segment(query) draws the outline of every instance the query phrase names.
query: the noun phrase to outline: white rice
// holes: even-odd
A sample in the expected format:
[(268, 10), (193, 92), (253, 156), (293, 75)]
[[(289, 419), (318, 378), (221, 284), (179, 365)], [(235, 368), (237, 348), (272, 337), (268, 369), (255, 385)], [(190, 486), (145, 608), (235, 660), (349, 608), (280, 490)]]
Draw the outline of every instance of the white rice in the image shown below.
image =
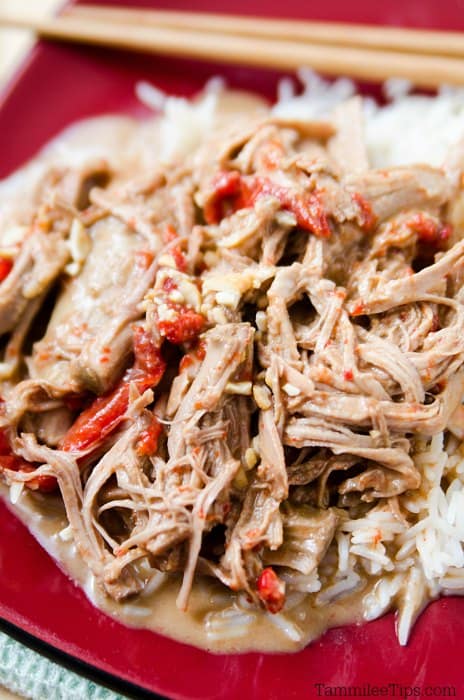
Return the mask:
[(241, 610), (236, 606), (232, 606), (219, 612), (212, 612), (207, 614), (205, 618), (205, 628), (207, 637), (211, 641), (242, 637), (248, 634), (251, 626), (256, 618), (256, 613)]
[[(390, 102), (380, 108), (372, 98), (364, 98), (365, 133), (370, 161), (373, 167), (385, 167), (423, 162), (438, 166), (442, 164), (452, 149), (464, 136), (464, 89), (442, 87), (437, 96), (413, 95), (409, 93), (411, 86), (407, 81), (393, 79), (385, 83), (383, 90)], [(297, 94), (293, 82), (288, 80), (282, 81), (278, 94), (278, 100), (272, 111), (281, 116), (306, 119), (327, 116), (334, 107), (355, 94), (355, 84), (344, 77), (330, 83), (307, 69), (302, 69), (297, 73), (304, 89)]]
[(281, 613), (273, 614), (269, 613), (265, 613), (270, 622), (272, 623), (287, 636), (290, 640), (295, 642), (299, 642), (303, 639), (304, 635), (297, 625), (287, 616)]
[[(392, 608), (398, 608), (397, 633), (400, 644), (406, 644), (413, 624), (428, 600), (441, 594), (464, 593), (464, 448), (453, 443), (445, 450), (443, 433), (430, 440), (419, 442), (415, 463), (424, 477), (419, 491), (399, 497), (400, 504), (409, 515), (409, 525), (390, 512), (375, 508), (362, 518), (342, 521), (335, 539), (319, 569), (308, 576), (284, 571), (282, 577), (298, 592), (312, 596), (313, 605), (321, 606), (354, 593), (362, 587), (365, 574), (377, 577), (377, 582), (364, 594), (363, 607), (365, 620), (373, 620)], [(371, 98), (363, 98), (366, 140), (371, 164), (376, 168), (421, 162), (441, 166), (464, 139), (464, 90), (443, 87), (436, 97), (409, 94), (410, 86), (406, 81), (393, 80), (386, 83), (383, 90), (390, 103), (380, 108)], [(209, 84), (203, 98), (192, 103), (180, 98), (167, 97), (147, 84), (138, 85), (138, 96), (148, 105), (164, 112), (162, 125), (165, 147), (162, 158), (182, 155), (192, 150), (204, 139), (213, 124), (217, 98), (223, 83), (215, 79)], [(301, 69), (297, 74), (304, 89), (297, 91), (294, 80), (286, 79), (280, 82), (274, 113), (289, 118), (308, 119), (328, 116), (335, 106), (355, 94), (354, 84), (350, 80), (342, 78), (330, 83), (308, 70)], [(212, 639), (246, 635), (256, 616), (243, 601), (218, 613), (210, 613), (206, 620), (207, 635)], [(283, 612), (268, 618), (292, 641), (302, 640), (302, 633), (286, 614), (301, 598), (290, 598)]]
[(160, 151), (159, 156), (162, 161), (167, 161), (181, 157), (194, 150), (203, 140), (213, 126), (218, 94), (224, 86), (223, 81), (219, 78), (214, 78), (206, 84), (203, 98), (195, 101), (180, 97), (167, 96), (155, 87), (145, 82), (141, 82), (136, 85), (136, 93), (140, 101), (156, 111), (162, 111), (160, 122)]

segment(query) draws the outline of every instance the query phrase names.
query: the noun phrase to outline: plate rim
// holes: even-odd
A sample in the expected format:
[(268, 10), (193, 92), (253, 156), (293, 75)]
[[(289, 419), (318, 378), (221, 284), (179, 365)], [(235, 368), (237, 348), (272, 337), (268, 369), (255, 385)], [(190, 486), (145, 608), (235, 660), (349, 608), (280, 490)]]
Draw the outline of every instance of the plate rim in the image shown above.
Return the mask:
[[(60, 648), (31, 632), (0, 614), (0, 631), (4, 633), (30, 649), (62, 667), (77, 674), (82, 677), (108, 689), (129, 698), (146, 698), (154, 700), (174, 700), (174, 696), (163, 695), (144, 686), (103, 669), (98, 665), (85, 661), (78, 656)], [(15, 68), (0, 90), (0, 112), (18, 87), (28, 71), (50, 42), (39, 40), (32, 45)], [(61, 12), (64, 7), (76, 4), (80, 4), (81, 0), (65, 0), (58, 8), (57, 13)], [(432, 605), (437, 601), (433, 600), (429, 602)], [(440, 600), (445, 596), (441, 596), (436, 600)]]

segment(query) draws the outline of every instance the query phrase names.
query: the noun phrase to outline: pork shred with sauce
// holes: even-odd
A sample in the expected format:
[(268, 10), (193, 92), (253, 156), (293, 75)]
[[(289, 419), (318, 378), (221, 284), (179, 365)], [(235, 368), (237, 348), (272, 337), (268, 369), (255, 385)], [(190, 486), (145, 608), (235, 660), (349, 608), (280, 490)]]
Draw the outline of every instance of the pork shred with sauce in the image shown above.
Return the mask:
[(40, 492), (60, 494), (77, 548), (100, 588), (117, 601), (139, 593), (148, 582), (147, 570), (168, 572), (179, 587), (177, 605), (185, 611), (196, 576), (215, 577), (233, 592), (244, 592), (254, 605), (275, 614), (282, 609), (296, 579), (301, 591), (317, 570), (342, 520), (382, 506), (396, 513), (398, 495), (418, 488), (422, 477), (413, 460), (416, 436), (432, 436), (448, 428), (463, 396), (464, 312), (462, 285), (464, 243), (452, 221), (453, 204), (460, 195), (457, 183), (442, 169), (421, 165), (380, 170), (370, 169), (362, 137), (359, 104), (354, 99), (338, 109), (329, 121), (286, 121), (261, 112), (223, 120), (188, 158), (133, 177), (113, 172), (102, 163), (51, 173), (31, 198), (21, 224), (22, 235), (11, 245), (11, 224), (0, 232), (0, 330), (2, 334), (0, 466), (3, 481)]

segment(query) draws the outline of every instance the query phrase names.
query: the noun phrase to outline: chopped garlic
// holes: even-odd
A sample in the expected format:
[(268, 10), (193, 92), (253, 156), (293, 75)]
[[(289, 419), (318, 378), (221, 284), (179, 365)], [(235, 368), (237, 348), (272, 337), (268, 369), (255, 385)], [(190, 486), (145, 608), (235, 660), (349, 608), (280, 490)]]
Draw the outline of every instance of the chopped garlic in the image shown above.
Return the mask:
[(225, 306), (227, 306), (233, 309), (236, 309), (239, 303), (240, 299), (240, 295), (238, 292), (228, 291), (224, 291), (216, 293), (216, 302)]
[(161, 303), (158, 307), (157, 311), (159, 320), (162, 321), (174, 322), (177, 318), (178, 315), (175, 310), (171, 309), (167, 304)]
[(264, 386), (255, 384), (253, 387), (253, 396), (258, 407), (262, 410), (268, 410), (272, 405), (271, 399), (271, 395), (268, 389)]
[(300, 394), (300, 389), (290, 383), (286, 383), (283, 387), (283, 391), (289, 396), (294, 397)]
[(217, 324), (225, 324), (227, 323), (227, 319), (223, 309), (216, 307), (211, 310), (210, 314), (209, 314), (212, 321)]
[(163, 254), (163, 255), (159, 257), (158, 262), (160, 266), (165, 266), (169, 267), (176, 268), (176, 264), (174, 258), (169, 254)]
[(183, 303), (185, 300), (184, 296), (177, 290), (175, 289), (171, 291), (170, 291), (168, 295), (170, 301), (174, 303)]
[(175, 280), (178, 286), (178, 290), (187, 304), (197, 312), (199, 312), (201, 305), (201, 296), (199, 291), (195, 284), (191, 282), (187, 275), (181, 273), (175, 276)]
[(169, 269), (163, 268), (157, 273), (155, 289), (159, 294), (159, 290), (163, 290), (163, 295), (165, 294), (163, 287), (167, 279), (172, 280), (174, 288), (168, 292), (168, 296), (170, 300), (176, 303), (183, 303), (188, 305), (193, 308), (196, 312), (200, 312), (201, 302), (201, 295), (197, 287), (193, 282), (189, 275), (183, 273), (176, 269)]
[(24, 488), (24, 482), (14, 482), (10, 485), (9, 494), (11, 504), (16, 504), (20, 498), (23, 492)]
[(273, 277), (275, 273), (275, 267), (261, 264), (248, 267), (239, 272), (221, 273), (210, 274), (205, 278), (203, 288), (205, 292), (213, 291), (220, 292), (235, 292), (241, 295), (252, 289), (258, 289), (267, 280)]
[(295, 215), (291, 212), (287, 210), (281, 210), (276, 213), (275, 218), (278, 224), (282, 226), (289, 227), (296, 226), (297, 222)]
[(244, 381), (240, 382), (228, 382), (225, 388), (225, 392), (231, 394), (247, 395), (251, 395), (252, 391), (252, 385), (251, 381)]

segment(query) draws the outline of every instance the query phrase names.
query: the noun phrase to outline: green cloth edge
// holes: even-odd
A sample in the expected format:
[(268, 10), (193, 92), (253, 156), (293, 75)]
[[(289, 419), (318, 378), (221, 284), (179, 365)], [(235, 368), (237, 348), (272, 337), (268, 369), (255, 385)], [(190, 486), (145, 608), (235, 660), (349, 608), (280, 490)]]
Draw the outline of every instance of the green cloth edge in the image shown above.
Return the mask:
[(119, 695), (60, 666), (1, 632), (0, 633), (0, 685), (21, 696), (33, 700), (125, 700), (125, 696)]

